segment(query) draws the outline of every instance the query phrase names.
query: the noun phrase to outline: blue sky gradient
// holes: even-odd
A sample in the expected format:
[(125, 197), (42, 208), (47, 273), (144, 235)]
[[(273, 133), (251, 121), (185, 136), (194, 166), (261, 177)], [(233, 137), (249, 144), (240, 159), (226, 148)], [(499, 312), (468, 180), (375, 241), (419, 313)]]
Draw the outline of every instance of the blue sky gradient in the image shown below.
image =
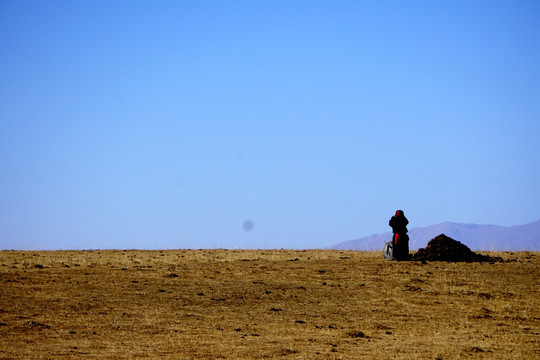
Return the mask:
[(388, 220), (397, 208), (403, 209), (413, 228), (447, 221), (505, 225), (522, 224), (540, 219), (540, 142), (540, 3), (536, 1), (0, 1), (0, 249), (177, 248), (316, 248), (389, 230)]

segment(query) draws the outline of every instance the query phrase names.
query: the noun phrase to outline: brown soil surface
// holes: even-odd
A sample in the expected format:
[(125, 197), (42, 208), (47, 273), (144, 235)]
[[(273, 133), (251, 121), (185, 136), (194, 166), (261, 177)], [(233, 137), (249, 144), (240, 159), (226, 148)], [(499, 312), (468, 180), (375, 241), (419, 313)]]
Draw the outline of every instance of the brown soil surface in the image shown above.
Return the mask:
[(497, 257), (475, 253), (465, 245), (443, 234), (441, 234), (429, 241), (427, 246), (418, 250), (412, 257), (413, 260), (422, 261), (441, 261), (464, 262), (489, 262), (502, 261), (502, 257)]
[(387, 262), (380, 252), (331, 251), (229, 251), (225, 250), (171, 251), (135, 251), (114, 251), (0, 252), (0, 359), (341, 359), (536, 359), (540, 357), (540, 254), (523, 252), (489, 254), (502, 257), (505, 262)]

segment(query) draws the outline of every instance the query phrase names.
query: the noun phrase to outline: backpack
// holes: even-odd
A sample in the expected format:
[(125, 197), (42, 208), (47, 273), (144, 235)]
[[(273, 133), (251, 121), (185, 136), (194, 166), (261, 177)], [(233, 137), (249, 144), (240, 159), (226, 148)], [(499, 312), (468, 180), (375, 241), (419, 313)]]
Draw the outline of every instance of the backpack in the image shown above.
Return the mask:
[(383, 253), (386, 260), (395, 260), (394, 253), (394, 246), (393, 241), (388, 241), (390, 242), (386, 242), (383, 249)]

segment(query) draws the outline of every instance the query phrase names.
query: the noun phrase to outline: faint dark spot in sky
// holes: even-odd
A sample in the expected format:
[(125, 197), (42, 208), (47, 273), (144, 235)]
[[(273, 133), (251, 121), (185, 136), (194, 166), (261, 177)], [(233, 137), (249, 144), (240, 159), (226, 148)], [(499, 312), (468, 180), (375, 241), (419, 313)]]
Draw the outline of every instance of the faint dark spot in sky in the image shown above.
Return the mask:
[(183, 189), (186, 184), (186, 180), (183, 178), (182, 178), (179, 177), (174, 179), (174, 187), (177, 189)]
[(243, 152), (239, 152), (235, 154), (235, 160), (239, 163), (243, 163), (245, 160), (245, 154)]
[(252, 220), (245, 220), (243, 224), (243, 229), (248, 232), (253, 230), (254, 226), (254, 224)]

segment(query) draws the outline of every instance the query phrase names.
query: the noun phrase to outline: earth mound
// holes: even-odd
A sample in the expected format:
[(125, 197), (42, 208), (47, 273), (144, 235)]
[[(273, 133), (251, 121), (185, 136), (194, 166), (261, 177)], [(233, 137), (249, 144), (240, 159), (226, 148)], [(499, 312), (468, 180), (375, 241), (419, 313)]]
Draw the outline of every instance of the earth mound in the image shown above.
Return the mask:
[(462, 262), (492, 262), (501, 261), (501, 258), (478, 254), (474, 252), (464, 244), (443, 234), (441, 234), (430, 240), (427, 246), (418, 250), (413, 256), (413, 260), (420, 261), (439, 261)]

